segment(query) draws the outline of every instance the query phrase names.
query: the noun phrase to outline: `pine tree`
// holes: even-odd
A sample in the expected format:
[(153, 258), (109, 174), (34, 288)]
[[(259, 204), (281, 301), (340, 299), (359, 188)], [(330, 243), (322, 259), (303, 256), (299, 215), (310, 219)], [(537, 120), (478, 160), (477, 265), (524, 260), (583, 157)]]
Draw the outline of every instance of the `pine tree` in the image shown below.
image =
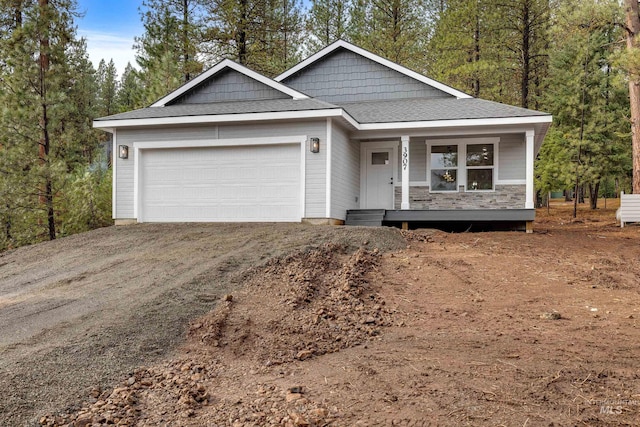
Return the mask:
[(130, 63), (128, 63), (123, 73), (119, 83), (119, 89), (117, 95), (117, 99), (116, 103), (118, 107), (118, 112), (124, 112), (143, 107), (144, 103), (142, 102), (144, 94), (143, 93), (141, 80), (137, 71)]
[(117, 78), (117, 72), (113, 58), (107, 65), (103, 59), (99, 64), (97, 72), (98, 82), (97, 94), (99, 101), (99, 109), (98, 114), (101, 116), (105, 116), (114, 114), (119, 111), (117, 96), (119, 85)]
[(311, 54), (327, 46), (338, 39), (346, 39), (350, 23), (350, 11), (353, 7), (353, 0), (311, 0), (311, 6), (306, 17), (307, 37), (306, 48), (307, 54)]
[(636, 194), (640, 194), (640, 45), (637, 38), (640, 37), (640, 13), (637, 0), (625, 0), (625, 35), (627, 43), (626, 61), (627, 69), (629, 76), (629, 92), (631, 113), (632, 135), (632, 191)]
[(2, 202), (0, 210), (4, 231), (0, 240), (0, 248), (10, 247), (45, 239), (54, 239), (58, 235), (60, 224), (64, 222), (64, 212), (59, 212), (60, 202), (64, 197), (68, 174), (76, 168), (86, 163), (96, 149), (98, 141), (91, 128), (91, 120), (94, 115), (95, 75), (87, 56), (85, 42), (76, 38), (73, 22), (74, 14), (74, 2), (65, 0), (50, 1), (40, 0), (36, 2), (12, 2), (0, 3), (0, 20), (1, 26), (0, 51), (3, 59), (0, 63), (0, 148), (0, 198)]
[[(524, 108), (528, 108), (532, 100), (543, 91), (540, 86), (546, 75), (548, 59), (549, 29), (551, 21), (549, 0), (502, 0), (496, 4), (498, 22), (494, 25), (501, 34), (500, 39), (505, 51), (499, 64), (510, 64), (517, 81), (513, 82), (514, 88), (519, 94), (519, 105)], [(508, 71), (502, 67), (504, 71)]]
[(353, 6), (349, 31), (349, 38), (356, 44), (377, 54), (400, 64), (420, 70), (424, 66), (425, 60), (426, 41), (429, 31), (428, 22), (426, 21), (427, 11), (423, 0), (357, 0)]
[(197, 60), (198, 46), (202, 39), (202, 12), (200, 0), (145, 0), (140, 12), (145, 31), (143, 35), (136, 38), (137, 61), (141, 69), (140, 76), (146, 90), (144, 100), (146, 104), (153, 102), (192, 78), (202, 71), (202, 63)]
[(275, 76), (300, 60), (300, 47), (303, 28), (300, 2), (296, 0), (213, 0), (207, 4), (206, 55), (212, 64), (223, 58), (229, 58), (268, 76)]
[[(607, 177), (612, 176), (623, 178), (630, 157), (626, 140), (629, 134), (628, 111), (624, 76), (612, 66), (619, 45), (613, 42), (620, 39), (620, 29), (614, 25), (621, 11), (615, 0), (605, 2), (591, 1), (569, 2), (561, 9), (554, 36), (555, 42), (551, 49), (549, 86), (544, 101), (544, 106), (554, 114), (554, 123), (536, 167), (541, 185), (547, 189), (552, 185), (562, 182), (564, 188), (574, 188), (576, 195), (581, 188), (588, 188), (591, 196), (591, 208), (596, 208), (600, 183)], [(549, 179), (552, 169), (556, 171), (553, 180)]]
[(495, 27), (496, 9), (491, 1), (485, 0), (449, 0), (442, 12), (438, 14), (433, 33), (428, 45), (428, 66), (431, 76), (446, 83), (469, 93), (474, 96), (509, 102), (502, 94), (509, 91), (501, 91), (501, 86), (498, 53), (501, 43), (499, 31)]

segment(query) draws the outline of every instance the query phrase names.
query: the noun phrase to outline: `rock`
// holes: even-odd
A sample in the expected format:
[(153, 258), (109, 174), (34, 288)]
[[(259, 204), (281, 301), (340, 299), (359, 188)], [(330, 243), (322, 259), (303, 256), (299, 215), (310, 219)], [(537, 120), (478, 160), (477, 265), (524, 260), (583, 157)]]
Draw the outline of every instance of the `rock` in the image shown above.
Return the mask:
[(299, 360), (303, 360), (311, 358), (313, 355), (313, 351), (311, 350), (303, 350), (299, 352), (298, 352), (296, 356), (297, 359)]
[(363, 323), (366, 324), (374, 324), (376, 321), (374, 317), (372, 316), (368, 316), (364, 321)]
[(75, 421), (75, 426), (78, 427), (84, 427), (88, 426), (93, 423), (92, 422), (93, 415), (90, 413), (86, 413), (78, 416), (78, 417)]
[(312, 415), (317, 418), (322, 419), (326, 418), (328, 415), (328, 410), (324, 408), (317, 408), (310, 411), (311, 415)]
[(120, 394), (128, 391), (128, 388), (126, 387), (116, 387), (111, 394), (111, 397), (116, 397)]
[(303, 386), (294, 386), (290, 388), (289, 387), (288, 392), (293, 393), (300, 393), (300, 394), (304, 393)]
[(305, 427), (310, 425), (307, 421), (303, 416), (302, 414), (295, 412), (290, 412), (289, 415), (290, 417), (293, 422), (294, 426), (299, 427)]
[(128, 378), (127, 383), (129, 386), (133, 385), (136, 381), (135, 377), (131, 376), (133, 377)]
[(228, 302), (231, 302), (233, 299), (233, 295), (231, 294), (227, 294), (224, 296), (224, 300)]
[(285, 396), (285, 400), (289, 403), (294, 402), (302, 398), (302, 394), (299, 393), (295, 393), (287, 392)]
[(556, 312), (545, 312), (544, 314), (543, 312), (540, 316), (541, 319), (550, 320), (557, 320), (561, 319), (561, 317), (560, 313)]

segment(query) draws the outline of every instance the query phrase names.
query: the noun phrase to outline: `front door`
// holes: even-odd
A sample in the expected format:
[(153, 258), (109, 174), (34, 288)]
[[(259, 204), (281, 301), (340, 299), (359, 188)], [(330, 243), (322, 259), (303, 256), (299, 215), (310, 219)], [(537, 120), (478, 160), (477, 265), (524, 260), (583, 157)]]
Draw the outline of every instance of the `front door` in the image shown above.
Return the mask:
[(365, 208), (370, 209), (393, 209), (394, 184), (393, 179), (394, 174), (393, 155), (393, 148), (367, 148), (365, 157), (366, 165), (366, 191)]

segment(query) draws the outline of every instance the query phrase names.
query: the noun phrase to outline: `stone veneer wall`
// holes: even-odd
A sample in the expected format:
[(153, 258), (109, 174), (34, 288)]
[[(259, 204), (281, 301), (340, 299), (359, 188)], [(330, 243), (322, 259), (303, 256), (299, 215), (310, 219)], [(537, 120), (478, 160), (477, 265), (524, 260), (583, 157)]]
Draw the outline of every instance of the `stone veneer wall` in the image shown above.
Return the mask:
[[(429, 193), (429, 186), (412, 186), (409, 190), (409, 195), (410, 209), (415, 210), (435, 210), (458, 209), (462, 210), (483, 209), (524, 209), (526, 197), (526, 189), (525, 185), (496, 185), (495, 191), (487, 192), (465, 192), (464, 187), (460, 186), (459, 192), (443, 193)], [(401, 205), (402, 191), (401, 187), (395, 187), (395, 209), (401, 209)]]

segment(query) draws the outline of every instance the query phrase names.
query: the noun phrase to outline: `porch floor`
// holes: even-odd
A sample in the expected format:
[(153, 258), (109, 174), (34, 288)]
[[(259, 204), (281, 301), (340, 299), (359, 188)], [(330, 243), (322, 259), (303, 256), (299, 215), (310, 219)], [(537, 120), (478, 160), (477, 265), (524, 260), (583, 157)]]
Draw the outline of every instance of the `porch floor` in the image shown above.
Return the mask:
[(453, 223), (460, 224), (487, 224), (510, 223), (523, 224), (535, 220), (535, 209), (488, 209), (466, 210), (459, 209), (451, 210), (376, 210), (375, 220), (371, 214), (374, 210), (358, 209), (347, 211), (346, 225), (365, 225), (369, 226), (396, 225), (403, 223), (417, 224), (422, 222), (426, 225), (438, 223), (439, 224)]

